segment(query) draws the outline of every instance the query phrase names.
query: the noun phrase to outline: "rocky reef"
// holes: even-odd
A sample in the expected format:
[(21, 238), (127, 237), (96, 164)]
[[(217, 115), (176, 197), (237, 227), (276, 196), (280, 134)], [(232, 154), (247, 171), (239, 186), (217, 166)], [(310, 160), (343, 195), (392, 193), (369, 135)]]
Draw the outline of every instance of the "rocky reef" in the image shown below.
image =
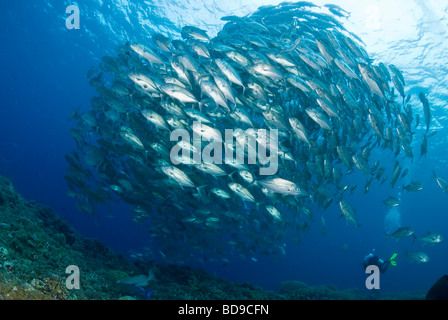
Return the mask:
[[(372, 299), (367, 293), (357, 289), (341, 291), (332, 286), (323, 286), (311, 287), (299, 281), (289, 281), (281, 283), (279, 292), (268, 291), (249, 283), (230, 282), (211, 275), (200, 269), (195, 269), (184, 266), (161, 264), (141, 260), (129, 261), (120, 254), (114, 252), (97, 239), (87, 239), (79, 234), (49, 208), (31, 201), (27, 201), (18, 194), (11, 182), (4, 177), (0, 177), (0, 300), (94, 300), (139, 299), (184, 299), (188, 300), (205, 299), (241, 300), (250, 299), (290, 300), (295, 299)], [(151, 269), (157, 280), (150, 280), (147, 286), (123, 285), (116, 281), (138, 275), (147, 275)], [(68, 289), (66, 285), (67, 274), (65, 269), (70, 265), (77, 265), (80, 271), (80, 289)], [(423, 295), (402, 296), (401, 299), (424, 299)], [(374, 299), (388, 298), (401, 298), (395, 297), (374, 296)]]

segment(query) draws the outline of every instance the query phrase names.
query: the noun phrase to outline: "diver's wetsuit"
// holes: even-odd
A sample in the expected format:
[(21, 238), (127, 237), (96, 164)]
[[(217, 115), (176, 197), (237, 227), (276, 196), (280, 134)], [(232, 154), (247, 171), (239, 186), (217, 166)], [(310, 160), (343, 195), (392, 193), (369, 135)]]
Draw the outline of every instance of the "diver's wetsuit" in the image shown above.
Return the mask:
[(379, 268), (381, 273), (384, 273), (387, 269), (389, 264), (387, 260), (386, 262), (371, 253), (370, 254), (366, 256), (363, 263), (365, 269), (366, 267), (370, 265), (375, 265)]

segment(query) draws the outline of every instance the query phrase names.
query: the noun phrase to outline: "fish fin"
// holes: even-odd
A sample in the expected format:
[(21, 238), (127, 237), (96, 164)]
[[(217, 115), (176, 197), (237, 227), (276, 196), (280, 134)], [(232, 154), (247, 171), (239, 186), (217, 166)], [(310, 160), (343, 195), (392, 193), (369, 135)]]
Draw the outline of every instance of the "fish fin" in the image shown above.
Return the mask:
[(437, 175), (434, 169), (432, 170), (433, 172), (433, 177), (437, 179)]
[[(204, 104), (205, 103), (201, 100), (197, 102), (199, 111), (202, 113), (202, 107)], [(194, 105), (195, 105), (194, 103), (192, 108), (194, 109)], [(184, 105), (185, 107), (185, 104)]]
[(157, 281), (157, 280), (153, 272), (153, 269), (150, 269), (148, 273), (148, 281)]
[(251, 184), (248, 185), (248, 187), (259, 187), (260, 186), (258, 182), (259, 181), (254, 180)]
[(145, 292), (145, 291), (143, 287), (147, 285), (148, 285), (147, 281), (146, 283), (141, 284), (143, 285), (139, 285), (133, 284), (132, 286), (137, 289), (143, 291), (141, 292)]
[(152, 294), (154, 290), (152, 288), (148, 290), (147, 290), (145, 294), (146, 294), (147, 301), (148, 300), (150, 300), (151, 294)]

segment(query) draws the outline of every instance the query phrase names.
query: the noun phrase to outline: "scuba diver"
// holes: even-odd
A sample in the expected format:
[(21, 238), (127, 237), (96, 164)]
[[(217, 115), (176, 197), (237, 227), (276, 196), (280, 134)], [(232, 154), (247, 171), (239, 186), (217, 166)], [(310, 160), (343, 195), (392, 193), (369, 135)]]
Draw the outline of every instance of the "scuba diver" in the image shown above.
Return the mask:
[(396, 266), (396, 262), (394, 261), (395, 257), (396, 259), (397, 253), (395, 253), (386, 261), (385, 261), (374, 254), (375, 250), (373, 248), (373, 252), (364, 257), (363, 266), (365, 270), (369, 265), (376, 265), (379, 269), (381, 273), (385, 273), (389, 265)]

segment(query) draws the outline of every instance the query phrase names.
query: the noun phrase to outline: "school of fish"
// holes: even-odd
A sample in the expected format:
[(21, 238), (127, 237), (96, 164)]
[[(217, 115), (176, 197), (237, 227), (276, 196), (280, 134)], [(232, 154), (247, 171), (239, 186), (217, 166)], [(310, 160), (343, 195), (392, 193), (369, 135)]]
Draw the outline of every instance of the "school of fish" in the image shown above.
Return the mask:
[[(233, 254), (250, 258), (257, 254), (286, 254), (285, 239), (299, 241), (316, 216), (331, 207), (349, 223), (359, 227), (357, 212), (343, 196), (348, 192), (354, 192), (356, 186), (344, 182), (345, 177), (358, 172), (366, 177), (365, 194), (373, 183), (383, 183), (389, 179), (392, 189), (408, 172), (401, 164), (405, 159), (413, 159), (417, 126), (426, 126), (420, 144), (420, 155), (425, 157), (431, 124), (431, 109), (427, 97), (421, 92), (424, 124), (419, 123), (419, 118), (405, 93), (405, 79), (398, 67), (371, 60), (361, 39), (343, 27), (340, 19), (348, 18), (349, 13), (336, 5), (317, 6), (309, 2), (301, 1), (261, 7), (247, 17), (228, 16), (221, 19), (227, 22), (215, 38), (210, 38), (205, 30), (192, 26), (182, 27), (182, 39), (169, 39), (170, 35), (155, 34), (145, 43), (126, 43), (116, 48), (116, 55), (103, 57), (99, 66), (88, 72), (88, 79), (97, 92), (88, 111), (75, 110), (69, 118), (77, 122), (70, 132), (77, 144), (77, 150), (65, 156), (69, 166), (65, 177), (70, 188), (69, 195), (75, 198), (80, 211), (94, 214), (97, 206), (121, 200), (131, 205), (134, 221), (147, 227), (160, 255), (178, 262), (187, 259), (226, 259)], [(243, 161), (200, 162), (190, 155), (223, 142), (226, 129), (233, 130), (232, 143), (225, 143), (224, 149), (234, 151), (246, 145)], [(278, 168), (273, 175), (260, 175), (259, 169), (269, 165), (262, 159), (249, 159), (252, 138), (271, 156), (278, 158)], [(201, 137), (200, 141), (171, 139), (176, 128)], [(394, 160), (393, 166), (370, 155), (377, 152), (390, 154)], [(419, 181), (413, 181), (404, 188), (413, 193), (422, 189)], [(448, 193), (448, 182), (434, 173), (440, 187)], [(399, 200), (392, 196), (383, 202), (389, 206), (399, 206)], [(277, 130), (277, 144), (267, 143), (274, 129)], [(326, 233), (324, 216), (318, 218)], [(180, 151), (172, 156), (174, 146)], [(422, 237), (423, 242), (435, 237)], [(214, 149), (214, 160), (219, 153)]]

